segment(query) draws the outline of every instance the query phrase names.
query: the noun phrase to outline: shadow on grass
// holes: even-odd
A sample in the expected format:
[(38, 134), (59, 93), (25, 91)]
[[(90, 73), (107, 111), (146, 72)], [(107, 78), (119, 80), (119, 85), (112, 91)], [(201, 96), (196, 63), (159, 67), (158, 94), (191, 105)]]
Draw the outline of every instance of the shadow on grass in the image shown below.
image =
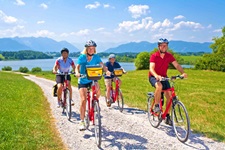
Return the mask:
[[(102, 144), (104, 141), (104, 145), (106, 149), (114, 148), (121, 149), (146, 149), (148, 148), (143, 145), (148, 141), (147, 139), (137, 135), (129, 133), (124, 132), (114, 131), (106, 130), (103, 126), (102, 129)], [(88, 139), (92, 137), (95, 137), (94, 132), (94, 125), (93, 127), (92, 125), (90, 130), (92, 134), (86, 134), (85, 133), (84, 138)]]

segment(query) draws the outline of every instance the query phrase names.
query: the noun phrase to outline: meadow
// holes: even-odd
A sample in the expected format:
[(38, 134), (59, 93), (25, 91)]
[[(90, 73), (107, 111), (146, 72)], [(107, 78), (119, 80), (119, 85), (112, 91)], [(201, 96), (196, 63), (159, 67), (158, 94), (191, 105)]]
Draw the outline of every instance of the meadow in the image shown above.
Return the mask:
[(30, 81), (25, 79), (22, 75), (11, 73), (4, 72), (0, 72), (0, 83), (1, 87), (0, 94), (0, 117), (0, 149), (8, 150), (15, 149), (24, 149), (28, 150), (41, 149), (66, 149), (63, 143), (55, 126), (53, 116), (51, 116), (51, 112), (49, 104), (45, 97), (43, 95), (41, 88), (34, 83)]
[[(175, 86), (176, 90), (176, 94), (178, 95), (180, 100), (184, 103), (188, 111), (191, 122), (191, 128), (194, 132), (201, 133), (208, 137), (215, 139), (213, 140), (221, 141), (225, 142), (225, 123), (224, 125), (225, 111), (224, 107), (225, 105), (225, 89), (224, 87), (225, 83), (224, 79), (225, 73), (221, 72), (199, 70), (185, 69), (185, 71), (188, 75), (188, 79), (181, 80), (177, 80)], [(124, 97), (125, 102), (129, 107), (133, 107), (141, 109), (146, 111), (147, 103), (147, 97), (146, 95), (148, 91), (154, 91), (154, 88), (149, 85), (148, 78), (148, 70), (142, 70), (140, 71), (130, 71), (126, 74), (121, 77), (123, 83), (121, 87)], [(40, 73), (36, 73), (36, 75), (53, 80), (55, 79), (55, 76), (49, 72), (42, 72)], [(169, 70), (168, 75), (170, 76), (179, 74), (179, 72), (175, 70)], [(102, 95), (104, 95), (104, 83), (103, 78), (100, 82), (101, 90)], [(72, 84), (77, 87), (77, 79), (74, 77), (72, 77)], [(146, 119), (147, 122), (147, 116)]]

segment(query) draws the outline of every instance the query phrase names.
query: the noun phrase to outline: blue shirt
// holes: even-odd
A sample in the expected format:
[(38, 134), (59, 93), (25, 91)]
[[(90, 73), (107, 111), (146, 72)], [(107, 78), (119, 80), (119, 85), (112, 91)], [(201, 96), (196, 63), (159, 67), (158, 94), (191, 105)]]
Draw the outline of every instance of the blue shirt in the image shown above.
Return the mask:
[[(105, 65), (108, 69), (108, 71), (113, 72), (115, 68), (116, 69), (121, 68), (120, 64), (119, 63), (115, 61), (112, 66), (111, 62), (108, 61), (108, 63), (107, 61)], [(105, 79), (109, 79), (114, 78), (114, 75), (110, 75), (112, 76), (105, 76)]]
[[(89, 61), (88, 63), (86, 54), (81, 54), (78, 59), (77, 62), (78, 65), (80, 65), (80, 74), (86, 74), (86, 65), (98, 65), (102, 62), (101, 58), (97, 55), (95, 54), (93, 55), (91, 60)], [(78, 81), (79, 84), (87, 84), (91, 82), (92, 82), (92, 80), (88, 80), (87, 77), (85, 78), (79, 78)]]
[(55, 61), (57, 62), (55, 62), (58, 67), (58, 72), (69, 72), (70, 70), (70, 66), (73, 66), (74, 64), (73, 60), (72, 59), (68, 57), (66, 60), (66, 61), (65, 63), (62, 56), (60, 57)]

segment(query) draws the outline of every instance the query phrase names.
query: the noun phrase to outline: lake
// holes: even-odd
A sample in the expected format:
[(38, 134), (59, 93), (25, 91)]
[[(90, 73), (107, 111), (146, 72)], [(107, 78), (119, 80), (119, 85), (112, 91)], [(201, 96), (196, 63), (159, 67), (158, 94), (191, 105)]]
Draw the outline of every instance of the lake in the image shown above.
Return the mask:
[[(25, 60), (7, 61), (0, 61), (0, 71), (4, 66), (8, 66), (12, 67), (13, 70), (19, 70), (20, 67), (26, 67), (30, 70), (35, 67), (39, 67), (42, 68), (43, 71), (48, 71), (52, 70), (53, 67), (55, 62), (56, 58), (54, 59), (41, 59), (29, 60)], [(121, 65), (124, 69), (128, 71), (135, 70), (135, 66), (134, 63), (122, 62), (120, 62)], [(192, 68), (195, 66), (191, 65), (181, 65), (185, 68)], [(108, 59), (104, 58), (102, 60), (103, 62), (107, 62)], [(72, 58), (74, 61), (75, 63), (77, 60), (77, 58)]]

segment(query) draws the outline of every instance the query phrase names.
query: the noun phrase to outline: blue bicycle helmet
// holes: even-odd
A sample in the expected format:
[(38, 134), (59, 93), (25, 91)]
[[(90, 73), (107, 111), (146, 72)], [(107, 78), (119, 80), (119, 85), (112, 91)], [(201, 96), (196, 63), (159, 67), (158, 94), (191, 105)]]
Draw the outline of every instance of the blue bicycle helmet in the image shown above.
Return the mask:
[(92, 46), (97, 47), (97, 44), (92, 40), (90, 40), (86, 42), (85, 47), (87, 47)]
[(164, 43), (169, 44), (169, 41), (165, 38), (166, 39), (160, 38), (158, 41), (158, 45)]

